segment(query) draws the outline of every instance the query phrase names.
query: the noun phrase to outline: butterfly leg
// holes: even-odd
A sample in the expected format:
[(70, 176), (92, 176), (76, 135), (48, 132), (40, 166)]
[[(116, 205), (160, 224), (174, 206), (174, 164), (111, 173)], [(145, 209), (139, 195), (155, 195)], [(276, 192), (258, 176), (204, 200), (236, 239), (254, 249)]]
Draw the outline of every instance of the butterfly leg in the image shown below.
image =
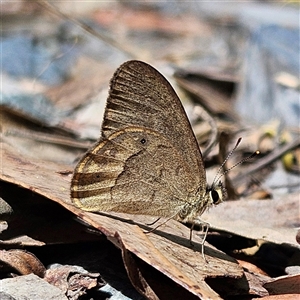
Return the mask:
[(205, 256), (204, 246), (206, 239), (210, 226), (210, 224), (199, 219), (196, 219), (194, 223), (192, 225), (190, 233), (190, 241), (191, 243), (192, 235), (192, 231), (195, 225), (199, 225), (201, 228), (201, 232), (205, 233), (204, 234), (204, 235), (201, 242), (201, 252), (202, 256), (206, 263), (208, 263), (208, 262)]
[(194, 246), (194, 244), (192, 240), (192, 234), (194, 227), (195, 223), (193, 223), (190, 229), (190, 234), (189, 241), (191, 246)]
[[(166, 220), (166, 221), (161, 224), (160, 224), (153, 228), (152, 229), (143, 231), (146, 235), (147, 234), (153, 232), (162, 225), (166, 223), (169, 219)], [(153, 222), (148, 224), (146, 223), (147, 226), (149, 226), (153, 225), (160, 220), (160, 217), (158, 218)]]
[(161, 218), (162, 217), (160, 217), (155, 220), (155, 221), (150, 223), (146, 223), (147, 226), (151, 226), (158, 222)]
[[(145, 235), (146, 234), (150, 233), (154, 231), (161, 226), (165, 224), (170, 220), (174, 218), (177, 214), (177, 213), (174, 215), (173, 215), (165, 220), (165, 221), (160, 224), (159, 224), (155, 227), (150, 230), (144, 231)], [(159, 218), (153, 223), (151, 224), (155, 224), (160, 218)]]
[(201, 227), (202, 225), (202, 232), (204, 232), (204, 235), (201, 242), (201, 250), (202, 256), (205, 261), (205, 262), (209, 262), (206, 259), (204, 251), (204, 246), (208, 232), (209, 228), (210, 228), (210, 224), (206, 222), (202, 222)]

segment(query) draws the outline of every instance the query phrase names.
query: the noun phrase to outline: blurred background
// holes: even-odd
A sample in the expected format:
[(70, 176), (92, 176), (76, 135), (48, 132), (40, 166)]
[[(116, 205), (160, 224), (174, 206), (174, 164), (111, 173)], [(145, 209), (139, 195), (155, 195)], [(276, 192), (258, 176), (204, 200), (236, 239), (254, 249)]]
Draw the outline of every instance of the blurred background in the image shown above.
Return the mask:
[[(209, 137), (211, 129), (206, 122), (201, 122), (195, 111), (195, 105), (201, 105), (216, 121), (218, 130), (228, 133), (235, 142), (238, 135), (244, 138), (242, 149), (250, 153), (259, 148), (263, 154), (269, 153), (281, 145), (297, 140), (299, 136), (300, 107), (299, 98), (299, 3), (292, 2), (254, 1), (227, 2), (177, 1), (90, 1), (20, 1), (2, 2), (1, 72), (2, 110), (2, 132), (8, 140), (30, 156), (38, 156), (44, 159), (73, 164), (91, 143), (98, 139), (110, 79), (117, 67), (125, 61), (132, 59), (142, 60), (152, 65), (165, 75), (174, 87), (182, 100), (200, 144), (205, 146)], [(282, 169), (290, 168), (293, 174), (299, 171), (299, 153), (295, 151)], [(72, 144), (72, 151), (60, 146), (68, 144), (67, 137), (79, 139), (82, 144)], [(282, 172), (276, 184), (282, 185)], [(30, 122), (30, 126), (22, 124), (21, 119)], [(298, 179), (291, 185), (297, 187)], [(292, 183), (288, 177), (284, 182)]]
[[(241, 285), (227, 281), (230, 270), (225, 268), (226, 280), (222, 281), (220, 275), (209, 275), (217, 282), (214, 289), (241, 299), (250, 299), (253, 295), (266, 296), (269, 292), (262, 286), (262, 276), (298, 276), (294, 281), (279, 283), (276, 288), (269, 288), (271, 294), (283, 288), (279, 294), (291, 293), (291, 286), (299, 295), (299, 264), (300, 222), (299, 215), (300, 165), (300, 73), (299, 1), (74, 1), (38, 1), (15, 0), (1, 2), (1, 87), (0, 117), (1, 139), (0, 205), (1, 245), (0, 265), (2, 278), (8, 277), (2, 267), (5, 249), (20, 248), (32, 251), (46, 266), (53, 263), (82, 265), (101, 274), (114, 288), (129, 296), (111, 299), (141, 299), (127, 278), (120, 252), (100, 235), (92, 235), (86, 232), (86, 226), (74, 221), (75, 213), (82, 219), (84, 212), (72, 211), (69, 189), (72, 173), (78, 160), (99, 137), (111, 77), (117, 68), (127, 60), (136, 59), (147, 62), (160, 71), (172, 85), (182, 101), (204, 156), (208, 182), (212, 182), (226, 155), (242, 136), (242, 142), (226, 164), (227, 169), (242, 161), (259, 148), (260, 154), (230, 171), (224, 179), (230, 200), (203, 214), (200, 218), (212, 225), (206, 240), (219, 249), (238, 259), (245, 259), (244, 268), (247, 280), (246, 297), (241, 298)], [(164, 287), (169, 286), (173, 296), (177, 295), (178, 281), (172, 285), (154, 272), (150, 277)], [(204, 281), (192, 264), (193, 270), (186, 275), (193, 276), (196, 289)], [(28, 274), (27, 266), (28, 256), (24, 258), (26, 268), (25, 272), (15, 267), (16, 258), (12, 256), (13, 273)], [(172, 235), (181, 237), (177, 222), (168, 221)], [(13, 282), (10, 294), (21, 290), (20, 285)], [(100, 222), (91, 225), (108, 233), (104, 225)], [(186, 259), (185, 244), (182, 259), (178, 259), (178, 265), (182, 266)], [(171, 252), (177, 258), (180, 253), (175, 247)], [(170, 248), (168, 239), (166, 244), (156, 242), (163, 247)], [(51, 298), (45, 296), (43, 287), (41, 297), (29, 299)], [(81, 294), (81, 283), (76, 286)], [(140, 245), (133, 239), (133, 246)], [(139, 261), (137, 274), (142, 266)], [(25, 291), (30, 292), (26, 282)], [(31, 284), (32, 289), (40, 284)], [(91, 283), (86, 289), (93, 288)], [(182, 285), (191, 287), (190, 283)]]

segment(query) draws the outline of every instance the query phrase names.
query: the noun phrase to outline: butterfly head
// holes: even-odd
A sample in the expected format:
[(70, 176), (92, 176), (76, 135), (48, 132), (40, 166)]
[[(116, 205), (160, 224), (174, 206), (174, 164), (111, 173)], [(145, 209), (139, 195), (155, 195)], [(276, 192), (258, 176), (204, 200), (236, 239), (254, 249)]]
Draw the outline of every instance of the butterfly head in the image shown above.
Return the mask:
[(206, 190), (208, 195), (209, 195), (209, 199), (208, 206), (215, 205), (217, 205), (223, 201), (227, 198), (227, 193), (226, 189), (223, 185), (221, 181), (220, 180), (218, 184), (213, 184), (210, 186), (208, 186)]
[(227, 195), (226, 190), (221, 181), (217, 184), (212, 184), (211, 186), (207, 186), (203, 194), (203, 190), (200, 185), (195, 194), (190, 195), (191, 199), (187, 204), (182, 207), (178, 214), (178, 219), (183, 222), (192, 222), (198, 217), (202, 215), (204, 211), (214, 205), (217, 205), (226, 199)]

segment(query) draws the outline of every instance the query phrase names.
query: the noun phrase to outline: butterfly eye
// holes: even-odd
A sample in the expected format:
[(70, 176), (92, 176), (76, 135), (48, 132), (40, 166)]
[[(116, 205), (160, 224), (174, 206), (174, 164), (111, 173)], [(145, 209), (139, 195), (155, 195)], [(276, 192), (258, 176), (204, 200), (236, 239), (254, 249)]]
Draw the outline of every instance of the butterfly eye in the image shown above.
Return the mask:
[(145, 144), (146, 143), (146, 139), (144, 138), (143, 137), (140, 141), (141, 144)]
[(219, 193), (215, 190), (213, 188), (210, 192), (210, 194), (214, 204), (218, 204), (220, 199)]

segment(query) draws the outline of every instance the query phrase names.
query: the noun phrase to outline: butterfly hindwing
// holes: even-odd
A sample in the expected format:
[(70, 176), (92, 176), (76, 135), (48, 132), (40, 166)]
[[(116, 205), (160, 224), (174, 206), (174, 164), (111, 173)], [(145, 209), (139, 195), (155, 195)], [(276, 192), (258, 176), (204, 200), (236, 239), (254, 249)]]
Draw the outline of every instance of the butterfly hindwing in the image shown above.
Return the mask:
[(158, 133), (150, 129), (135, 127), (129, 128), (117, 132), (108, 138), (101, 141), (85, 155), (75, 170), (71, 187), (71, 196), (76, 205), (87, 211), (111, 211), (138, 214), (144, 214), (164, 216), (172, 216), (182, 208), (189, 199), (189, 194), (195, 184), (195, 179), (189, 174), (186, 163), (182, 158), (180, 153), (163, 137)]

